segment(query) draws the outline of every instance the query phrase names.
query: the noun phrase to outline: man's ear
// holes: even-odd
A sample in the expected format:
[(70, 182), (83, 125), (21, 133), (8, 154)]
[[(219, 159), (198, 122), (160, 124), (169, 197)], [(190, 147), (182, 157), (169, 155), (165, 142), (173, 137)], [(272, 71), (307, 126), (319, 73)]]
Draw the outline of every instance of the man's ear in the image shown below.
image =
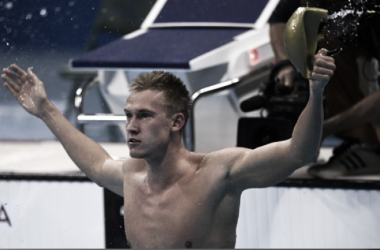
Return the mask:
[(173, 116), (173, 121), (172, 130), (173, 132), (178, 131), (180, 131), (183, 127), (185, 124), (185, 117), (183, 113), (178, 113)]

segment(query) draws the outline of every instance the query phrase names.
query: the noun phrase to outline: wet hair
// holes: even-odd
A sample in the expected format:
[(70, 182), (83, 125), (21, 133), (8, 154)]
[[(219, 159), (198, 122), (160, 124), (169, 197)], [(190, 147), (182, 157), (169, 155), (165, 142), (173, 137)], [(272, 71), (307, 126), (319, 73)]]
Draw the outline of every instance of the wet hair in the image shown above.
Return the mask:
[(134, 78), (130, 87), (130, 92), (140, 92), (146, 90), (152, 90), (161, 91), (164, 93), (165, 103), (163, 103), (165, 109), (168, 117), (169, 117), (177, 113), (182, 113), (185, 117), (185, 125), (187, 123), (192, 106), (192, 101), (188, 90), (182, 80), (174, 75), (168, 72), (160, 71), (154, 71), (144, 74), (139, 74), (135, 79)]

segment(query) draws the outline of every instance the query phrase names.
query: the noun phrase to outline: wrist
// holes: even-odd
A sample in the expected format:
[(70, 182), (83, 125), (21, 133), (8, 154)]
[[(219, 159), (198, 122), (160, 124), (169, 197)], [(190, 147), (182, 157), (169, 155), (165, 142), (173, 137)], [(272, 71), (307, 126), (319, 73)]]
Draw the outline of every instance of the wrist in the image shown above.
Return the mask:
[(51, 116), (51, 113), (57, 110), (55, 106), (47, 99), (40, 104), (40, 111), (38, 115), (36, 116), (45, 121), (47, 118)]
[(320, 87), (321, 88), (313, 88), (310, 84), (310, 97), (312, 97), (318, 99), (323, 99), (324, 93), (324, 88)]
[(314, 80), (310, 79), (312, 80), (309, 80), (310, 92), (310, 94), (318, 95), (322, 97), (325, 89), (325, 84), (319, 81)]

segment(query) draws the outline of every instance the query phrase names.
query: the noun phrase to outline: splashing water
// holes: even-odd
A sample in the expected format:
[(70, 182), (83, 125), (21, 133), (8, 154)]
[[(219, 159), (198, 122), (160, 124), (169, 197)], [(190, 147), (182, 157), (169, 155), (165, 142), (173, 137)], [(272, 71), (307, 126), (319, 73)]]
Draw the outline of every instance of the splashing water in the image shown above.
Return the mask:
[(352, 9), (345, 9), (338, 12), (335, 12), (327, 16), (327, 19), (331, 19), (333, 20), (339, 18), (343, 18), (350, 14), (355, 15), (359, 15), (359, 16), (364, 12), (362, 11), (356, 11)]
[(352, 9), (342, 9), (332, 13), (328, 15), (326, 19), (327, 25), (326, 31), (325, 35), (328, 40), (343, 40), (344, 42), (348, 42), (352, 41), (356, 37), (357, 31), (357, 25), (359, 18), (363, 13), (363, 11), (356, 10)]
[(9, 2), (5, 4), (5, 8), (9, 10), (11, 10), (13, 7), (13, 3), (11, 2)]
[(40, 15), (43, 17), (47, 16), (47, 10), (44, 8), (40, 10)]

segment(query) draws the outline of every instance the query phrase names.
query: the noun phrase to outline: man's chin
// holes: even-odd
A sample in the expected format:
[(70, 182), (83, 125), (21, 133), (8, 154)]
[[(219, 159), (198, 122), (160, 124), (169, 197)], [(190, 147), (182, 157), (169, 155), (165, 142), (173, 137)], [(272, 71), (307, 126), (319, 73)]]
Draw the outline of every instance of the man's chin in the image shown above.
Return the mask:
[(129, 154), (131, 158), (139, 159), (143, 158), (143, 155), (136, 152), (130, 152)]

